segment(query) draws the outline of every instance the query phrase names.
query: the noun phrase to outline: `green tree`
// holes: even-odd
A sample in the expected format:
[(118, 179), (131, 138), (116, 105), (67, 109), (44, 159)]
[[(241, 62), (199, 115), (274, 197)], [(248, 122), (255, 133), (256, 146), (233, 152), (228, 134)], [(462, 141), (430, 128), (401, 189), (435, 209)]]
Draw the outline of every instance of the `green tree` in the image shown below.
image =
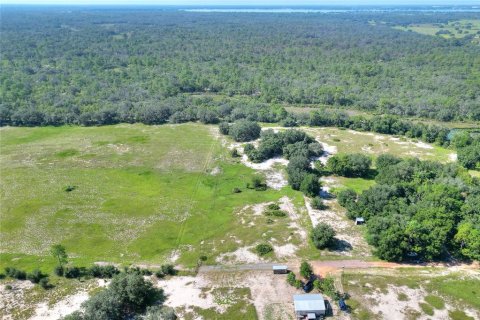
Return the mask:
[(314, 197), (318, 195), (320, 191), (321, 186), (319, 180), (319, 178), (314, 174), (307, 174), (303, 179), (300, 186), (300, 191), (301, 191), (306, 195), (310, 197)]
[(335, 243), (335, 237), (336, 233), (334, 229), (329, 225), (325, 223), (318, 223), (313, 229), (311, 233), (311, 238), (314, 244), (318, 249), (322, 249), (333, 246)]
[(471, 259), (479, 261), (480, 259), (480, 225), (474, 225), (471, 221), (466, 221), (459, 224), (457, 233), (455, 235), (454, 240), (458, 245), (460, 249), (461, 254)]
[(245, 120), (239, 120), (229, 127), (228, 133), (235, 141), (242, 142), (254, 140), (260, 137), (261, 128), (256, 122)]
[(58, 261), (58, 266), (63, 267), (63, 265), (67, 263), (68, 259), (68, 255), (66, 252), (66, 248), (63, 246), (59, 244), (58, 244), (51, 246), (51, 253), (54, 258)]
[(302, 261), (300, 268), (300, 274), (303, 278), (308, 279), (310, 278), (313, 273), (313, 271), (311, 265), (306, 261)]

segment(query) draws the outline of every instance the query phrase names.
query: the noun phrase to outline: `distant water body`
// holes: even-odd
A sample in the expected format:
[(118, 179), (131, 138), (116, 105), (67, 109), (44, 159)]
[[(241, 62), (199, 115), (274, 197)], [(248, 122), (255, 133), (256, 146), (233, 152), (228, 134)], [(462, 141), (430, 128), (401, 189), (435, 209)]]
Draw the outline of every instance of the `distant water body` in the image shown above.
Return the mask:
[(333, 8), (310, 7), (296, 7), (292, 8), (284, 7), (280, 8), (240, 7), (210, 7), (188, 8), (179, 8), (180, 11), (196, 12), (207, 12), (230, 13), (337, 13), (360, 12), (403, 12), (407, 11), (412, 12), (480, 12), (480, 6), (397, 6), (393, 7), (389, 6), (390, 7), (345, 7), (339, 8), (331, 7)]

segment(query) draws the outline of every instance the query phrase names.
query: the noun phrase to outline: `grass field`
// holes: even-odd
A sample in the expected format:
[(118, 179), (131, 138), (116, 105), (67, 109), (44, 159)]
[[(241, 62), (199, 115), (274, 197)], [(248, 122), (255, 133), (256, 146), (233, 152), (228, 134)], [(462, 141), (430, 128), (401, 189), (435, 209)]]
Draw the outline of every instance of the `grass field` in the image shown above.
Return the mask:
[(446, 38), (462, 38), (468, 35), (477, 35), (477, 42), (480, 35), (480, 20), (471, 20), (463, 19), (465, 20), (451, 21), (445, 24), (413, 24), (406, 27), (402, 26), (396, 26), (393, 28), (400, 30), (407, 31), (411, 31), (422, 34), (426, 35), (435, 36), (440, 36)]
[(448, 162), (455, 159), (455, 151), (444, 148), (427, 144), (417, 140), (407, 138), (402, 136), (396, 137), (389, 135), (377, 134), (369, 132), (364, 132), (326, 127), (320, 128), (305, 128), (303, 129), (321, 141), (329, 145), (334, 146), (339, 153), (362, 153), (370, 155), (374, 158), (380, 154), (385, 153), (389, 153), (401, 157), (417, 157), (423, 160), (433, 160), (443, 162)]
[[(57, 242), (65, 245), (74, 263), (80, 265), (103, 261), (127, 265), (131, 263), (157, 265), (170, 260), (188, 267), (195, 267), (200, 256), (207, 256), (207, 264), (219, 263), (217, 258), (240, 248), (251, 248), (259, 242), (273, 242), (277, 247), (289, 244), (302, 248), (298, 254), (307, 257), (319, 257), (318, 253), (309, 241), (304, 241), (292, 226), (289, 218), (270, 218), (253, 214), (252, 209), (244, 210), (246, 206), (278, 200), (287, 195), (300, 216), (300, 226), (308, 231), (311, 225), (304, 207), (303, 196), (289, 187), (280, 190), (254, 191), (245, 187), (256, 172), (231, 157), (219, 138), (215, 127), (196, 124), (149, 126), (136, 124), (96, 127), (3, 128), (0, 161), (1, 175), (0, 198), (1, 204), (0, 267), (15, 266), (29, 270), (39, 267), (51, 269), (55, 263), (49, 254), (49, 248)], [(330, 128), (303, 128), (309, 133), (341, 152), (361, 152), (374, 156), (387, 151), (400, 156), (408, 156), (445, 161), (451, 161), (452, 151), (402, 138)], [(360, 192), (374, 184), (374, 180), (340, 178), (336, 176), (333, 188), (348, 187)], [(232, 193), (233, 188), (240, 188), (242, 193)], [(275, 254), (269, 254), (266, 259), (276, 259)]]
[[(2, 128), (1, 165), (1, 232), (0, 236), (1, 266), (14, 265), (31, 269), (39, 265), (52, 266), (53, 262), (48, 253), (51, 244), (63, 243), (76, 264), (89, 264), (99, 260), (124, 264), (135, 263), (160, 264), (176, 253), (181, 253), (177, 262), (189, 266), (194, 266), (200, 255), (207, 255), (211, 263), (213, 258), (238, 246), (238, 241), (245, 245), (254, 244), (267, 230), (272, 237), (282, 239), (281, 233), (287, 222), (259, 225), (254, 229), (240, 224), (234, 213), (246, 205), (276, 200), (287, 194), (298, 203), (303, 201), (300, 194), (286, 187), (281, 193), (270, 190), (262, 192), (246, 189), (245, 184), (255, 174), (253, 170), (231, 159), (213, 132), (213, 128), (196, 124), (158, 126), (122, 125), (91, 128), (75, 127), (43, 128)], [(231, 193), (234, 187), (240, 188), (242, 193)], [(68, 186), (74, 187), (71, 192), (65, 191)], [(228, 238), (229, 233), (237, 238)], [(214, 167), (218, 174), (212, 174)]]

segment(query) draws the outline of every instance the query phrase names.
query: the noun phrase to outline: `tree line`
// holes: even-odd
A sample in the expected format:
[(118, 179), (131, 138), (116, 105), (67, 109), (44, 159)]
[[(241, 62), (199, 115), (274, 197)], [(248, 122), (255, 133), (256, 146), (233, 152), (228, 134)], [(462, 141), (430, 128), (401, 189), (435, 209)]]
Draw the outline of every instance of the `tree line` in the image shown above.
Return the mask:
[[(480, 120), (480, 77), (476, 70), (480, 69), (480, 47), (472, 43), (471, 38), (447, 39), (396, 30), (391, 26), (418, 23), (446, 23), (451, 20), (479, 18), (471, 13), (417, 13), (413, 15), (401, 13), (309, 14), (211, 14), (162, 10), (98, 10), (85, 8), (55, 9), (28, 9), (2, 8), (2, 24), (0, 76), (0, 111), (2, 122), (14, 125), (36, 125), (74, 123), (89, 125), (109, 123), (112, 119), (111, 110), (118, 110), (119, 122), (148, 121), (151, 105), (169, 104), (169, 99), (192, 94), (211, 94), (230, 97), (249, 97), (258, 103), (316, 104), (344, 109), (353, 108), (394, 115), (427, 117), (446, 121), (453, 120)], [(183, 119), (193, 116), (188, 112), (174, 116)]]

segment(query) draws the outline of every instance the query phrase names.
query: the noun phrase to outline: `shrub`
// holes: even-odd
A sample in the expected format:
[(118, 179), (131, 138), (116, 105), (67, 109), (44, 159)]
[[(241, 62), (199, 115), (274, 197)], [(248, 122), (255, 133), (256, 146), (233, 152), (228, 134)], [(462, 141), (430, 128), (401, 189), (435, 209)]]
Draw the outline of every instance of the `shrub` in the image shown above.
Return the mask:
[(88, 274), (94, 277), (99, 278), (112, 278), (112, 277), (120, 272), (115, 266), (111, 265), (102, 266), (98, 265), (94, 265), (88, 270)]
[(268, 205), (267, 208), (269, 210), (280, 210), (280, 206), (276, 203), (272, 203)]
[(40, 282), (40, 280), (47, 277), (48, 276), (44, 274), (38, 269), (36, 269), (30, 273), (27, 274), (27, 279), (31, 281), (31, 282), (36, 284)]
[(64, 274), (64, 267), (62, 266), (56, 266), (54, 269), (54, 274), (58, 276), (63, 276)]
[(270, 244), (262, 243), (264, 244), (259, 244), (255, 247), (255, 251), (261, 256), (265, 255), (271, 252), (273, 252), (273, 248)]
[(200, 261), (207, 261), (208, 257), (206, 255), (202, 255), (199, 257)]
[(238, 142), (242, 142), (254, 140), (260, 137), (261, 128), (256, 122), (245, 120), (240, 120), (236, 122), (229, 128), (228, 133), (234, 140)]
[(267, 189), (267, 187), (265, 177), (264, 177), (261, 175), (254, 175), (251, 180), (251, 187), (254, 189), (258, 191), (263, 191)]
[(267, 216), (283, 217), (287, 216), (287, 213), (285, 211), (281, 210), (267, 210), (263, 213)]
[(327, 277), (319, 281), (318, 288), (321, 292), (330, 297), (336, 300), (337, 300), (339, 295), (338, 294), (335, 288), (334, 279), (331, 277)]
[(311, 265), (308, 262), (304, 261), (301, 263), (300, 270), (300, 274), (303, 278), (308, 279), (312, 276), (313, 273)]
[(237, 149), (236, 148), (231, 151), (231, 156), (234, 158), (240, 157), (240, 155)]
[(314, 174), (309, 174), (305, 175), (301, 183), (300, 187), (300, 191), (301, 191), (306, 195), (310, 197), (313, 197), (319, 194), (320, 190), (320, 183), (318, 177)]
[(81, 275), (80, 268), (79, 268), (75, 266), (68, 266), (65, 268), (64, 275), (67, 278), (79, 278)]
[(293, 286), (295, 286), (296, 278), (295, 274), (293, 272), (289, 272), (287, 276), (287, 283), (288, 283)]
[(66, 186), (64, 190), (66, 192), (71, 192), (75, 190), (76, 188), (77, 190), (77, 186), (73, 186), (69, 185), (70, 186)]
[(14, 288), (10, 285), (8, 283), (5, 287), (6, 290), (11, 290)]
[(219, 129), (220, 133), (224, 135), (228, 135), (229, 133), (230, 125), (227, 123), (225, 122), (223, 122), (219, 124)]
[(147, 310), (144, 320), (175, 320), (178, 318), (177, 317), (173, 308), (164, 306), (151, 306), (153, 307), (148, 307)]
[(299, 289), (303, 287), (303, 285), (302, 281), (297, 279), (298, 280), (295, 280), (294, 288), (295, 287), (297, 289)]
[(315, 246), (319, 249), (323, 249), (331, 246), (334, 245), (335, 241), (335, 234), (336, 234), (333, 228), (329, 225), (325, 223), (320, 223), (314, 227), (312, 231), (311, 238)]
[(7, 276), (18, 280), (25, 280), (27, 275), (25, 271), (10, 267), (6, 267), (5, 270)]
[(317, 196), (313, 198), (311, 204), (312, 208), (319, 210), (322, 210), (326, 208), (326, 207), (323, 202), (322, 198), (321, 198), (318, 196)]
[(161, 266), (161, 270), (164, 274), (169, 275), (176, 275), (177, 272), (172, 264), (166, 264)]
[(43, 289), (47, 289), (51, 288), (51, 283), (50, 285), (48, 277), (44, 277), (40, 279), (38, 283)]
[(242, 192), (240, 188), (236, 187), (234, 189), (233, 187), (232, 193), (241, 193)]

